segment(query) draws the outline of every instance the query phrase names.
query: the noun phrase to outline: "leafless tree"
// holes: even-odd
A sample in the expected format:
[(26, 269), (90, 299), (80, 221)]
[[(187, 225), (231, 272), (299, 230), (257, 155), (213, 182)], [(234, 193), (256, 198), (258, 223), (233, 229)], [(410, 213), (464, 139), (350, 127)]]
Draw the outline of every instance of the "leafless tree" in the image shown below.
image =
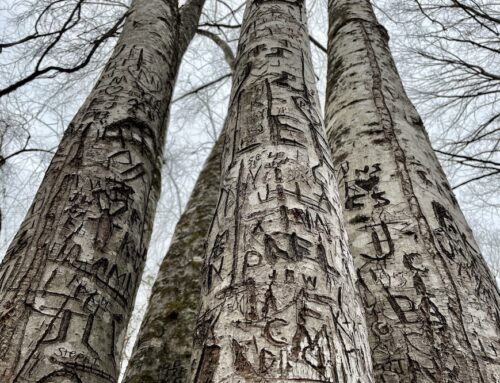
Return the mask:
[(344, 216), (361, 288), (369, 332), (376, 381), (422, 382), (427, 381), (495, 382), (500, 379), (500, 356), (496, 351), (499, 347), (500, 294), (431, 145), (421, 119), (406, 94), (389, 49), (387, 31), (376, 19), (369, 0), (330, 0), (329, 62), (326, 119), (344, 207)]
[(191, 382), (256, 381), (274, 380), (370, 382), (370, 362), (362, 315), (354, 283), (353, 267), (342, 225), (329, 150), (325, 140), (307, 34), (305, 2), (259, 1), (248, 0), (242, 24), (224, 139), (220, 193), (214, 218), (209, 231), (203, 265), (201, 303), (195, 332), (191, 376)]
[[(123, 340), (143, 268), (152, 228), (152, 223), (161, 186), (160, 175), (166, 119), (181, 58), (196, 30), (204, 1), (193, 0), (180, 7), (174, 2), (134, 0), (127, 12), (124, 27), (113, 53), (92, 91), (64, 134), (28, 214), (0, 266), (0, 377), (4, 382), (35, 381), (85, 381), (100, 382), (117, 380)], [(4, 95), (23, 86), (26, 82), (21, 80), (6, 88)], [(38, 65), (33, 73), (39, 73)]]

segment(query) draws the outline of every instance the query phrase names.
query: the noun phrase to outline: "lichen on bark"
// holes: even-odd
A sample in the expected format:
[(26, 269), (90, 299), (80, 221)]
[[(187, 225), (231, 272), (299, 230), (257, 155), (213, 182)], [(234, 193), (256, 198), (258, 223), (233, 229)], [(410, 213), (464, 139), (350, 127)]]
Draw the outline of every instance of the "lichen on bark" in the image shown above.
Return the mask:
[(157, 383), (186, 383), (190, 365), (191, 353), (201, 286), (200, 278), (206, 237), (215, 211), (219, 192), (221, 157), (223, 145), (222, 135), (216, 143), (199, 176), (184, 212), (176, 226), (170, 247), (162, 263), (157, 277), (153, 286), (145, 316), (141, 324), (136, 343), (125, 373), (124, 383), (145, 382), (149, 381)]

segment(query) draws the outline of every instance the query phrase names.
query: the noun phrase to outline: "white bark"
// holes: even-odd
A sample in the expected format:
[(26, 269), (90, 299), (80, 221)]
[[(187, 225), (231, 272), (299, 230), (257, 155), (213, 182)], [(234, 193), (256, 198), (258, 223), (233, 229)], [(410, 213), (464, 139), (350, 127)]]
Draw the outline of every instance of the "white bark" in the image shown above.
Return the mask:
[(360, 280), (369, 331), (375, 377), (378, 382), (434, 382), (495, 383), (500, 381), (500, 299), (497, 287), (483, 259), (431, 146), (420, 117), (406, 95), (389, 50), (387, 32), (377, 21), (368, 0), (331, 0), (329, 6), (330, 21), (329, 36), (329, 68), (327, 92), (327, 129), (338, 174), (351, 248)]
[[(0, 268), (0, 382), (5, 383), (35, 382), (39, 383), (116, 382), (123, 339), (146, 255), (156, 203), (160, 192), (160, 173), (166, 118), (181, 54), (188, 40), (181, 31), (181, 19), (193, 17), (190, 12), (180, 15), (177, 2), (160, 0), (135, 0), (113, 54), (94, 89), (67, 129), (31, 207)], [(189, 9), (200, 9), (202, 2), (187, 3)]]
[(124, 383), (183, 383), (187, 381), (198, 305), (200, 297), (202, 258), (206, 242), (206, 237), (216, 208), (219, 192), (221, 158), (223, 146), (222, 135), (215, 145), (197, 181), (185, 210), (178, 223), (168, 251), (162, 263), (156, 280), (154, 284), (149, 302), (124, 379)]
[(329, 151), (324, 134), (310, 56), (307, 31), (305, 4), (301, 1), (249, 0), (243, 21), (227, 123), (225, 129), (221, 190), (216, 212), (208, 237), (203, 270), (202, 297), (194, 344), (191, 382), (371, 382), (371, 367), (363, 315), (355, 286), (355, 273), (347, 245)]

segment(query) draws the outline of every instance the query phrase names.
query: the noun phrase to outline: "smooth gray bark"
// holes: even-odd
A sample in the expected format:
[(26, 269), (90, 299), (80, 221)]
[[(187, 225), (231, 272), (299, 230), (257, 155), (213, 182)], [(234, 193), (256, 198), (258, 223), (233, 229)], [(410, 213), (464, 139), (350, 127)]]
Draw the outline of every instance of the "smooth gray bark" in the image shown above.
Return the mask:
[(160, 173), (167, 115), (181, 55), (192, 36), (185, 36), (184, 21), (197, 23), (202, 1), (195, 0), (179, 10), (177, 2), (161, 0), (134, 0), (122, 33), (113, 54), (93, 90), (67, 129), (30, 209), (0, 267), (0, 382), (75, 383), (116, 382), (124, 335), (145, 260), (156, 204), (160, 191)]
[(498, 289), (482, 257), (432, 148), (420, 117), (405, 93), (389, 49), (387, 32), (377, 21), (368, 0), (331, 0), (329, 4), (329, 58), (326, 117), (328, 133), (340, 187), (350, 244), (358, 274), (367, 318), (376, 382), (436, 382), (495, 383), (500, 381), (500, 299)]
[(217, 204), (219, 193), (221, 158), (223, 146), (223, 135), (216, 143), (199, 176), (184, 212), (177, 224), (169, 249), (159, 270), (158, 276), (154, 284), (148, 306), (124, 378), (124, 383), (182, 383), (187, 381), (187, 374), (189, 370), (192, 347), (201, 287), (201, 274), (206, 238)]
[(191, 382), (371, 382), (371, 366), (363, 314), (357, 295), (354, 270), (341, 220), (341, 212), (329, 150), (324, 135), (308, 42), (305, 5), (302, 1), (248, 0), (243, 21), (227, 122), (222, 163), (221, 190), (214, 219), (209, 232), (203, 268), (202, 298), (194, 342)]

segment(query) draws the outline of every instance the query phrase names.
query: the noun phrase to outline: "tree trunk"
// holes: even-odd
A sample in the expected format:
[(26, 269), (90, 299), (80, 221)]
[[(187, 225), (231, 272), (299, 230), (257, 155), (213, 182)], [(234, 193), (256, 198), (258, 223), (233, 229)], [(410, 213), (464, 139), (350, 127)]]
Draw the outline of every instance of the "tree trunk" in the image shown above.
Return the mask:
[(124, 383), (180, 383), (186, 382), (189, 369), (197, 311), (200, 297), (202, 257), (206, 243), (205, 239), (215, 212), (219, 194), (221, 160), (223, 145), (223, 136), (221, 135), (214, 147), (199, 176), (184, 213), (177, 224), (171, 244), (159, 271), (141, 327), (125, 374)]
[(500, 381), (500, 301), (498, 289), (483, 259), (431, 146), (420, 117), (406, 95), (389, 50), (387, 32), (377, 21), (368, 0), (332, 0), (330, 4), (329, 51), (329, 69), (327, 91), (327, 130), (333, 150), (351, 248), (357, 269), (367, 318), (375, 375), (377, 382), (476, 382), (491, 383)]
[(249, 0), (243, 21), (225, 135), (221, 190), (214, 219), (209, 232), (203, 268), (202, 295), (193, 351), (191, 381), (196, 382), (370, 382), (371, 364), (362, 309), (358, 301), (352, 260), (348, 250), (328, 147), (325, 140), (310, 55), (304, 2)]
[(134, 0), (123, 31), (112, 56), (92, 92), (66, 131), (27, 216), (0, 266), (0, 379), (2, 383), (35, 382), (39, 383), (116, 382), (124, 334), (145, 260), (156, 204), (160, 191), (160, 172), (167, 114), (180, 58), (191, 37), (186, 35), (185, 24), (195, 21), (194, 33), (203, 0), (196, 0), (180, 10), (175, 1), (151, 0)]

